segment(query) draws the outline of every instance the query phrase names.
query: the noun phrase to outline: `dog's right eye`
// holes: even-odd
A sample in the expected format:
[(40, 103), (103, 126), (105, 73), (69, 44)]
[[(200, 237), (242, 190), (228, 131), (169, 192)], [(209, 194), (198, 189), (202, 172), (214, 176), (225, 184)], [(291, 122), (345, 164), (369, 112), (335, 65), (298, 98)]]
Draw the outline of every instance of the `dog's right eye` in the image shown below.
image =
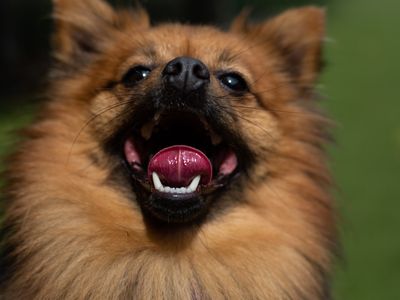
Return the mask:
[(149, 68), (142, 66), (138, 66), (131, 68), (124, 76), (122, 80), (123, 84), (128, 87), (132, 87), (133, 86), (137, 83), (145, 79), (150, 75), (151, 71)]

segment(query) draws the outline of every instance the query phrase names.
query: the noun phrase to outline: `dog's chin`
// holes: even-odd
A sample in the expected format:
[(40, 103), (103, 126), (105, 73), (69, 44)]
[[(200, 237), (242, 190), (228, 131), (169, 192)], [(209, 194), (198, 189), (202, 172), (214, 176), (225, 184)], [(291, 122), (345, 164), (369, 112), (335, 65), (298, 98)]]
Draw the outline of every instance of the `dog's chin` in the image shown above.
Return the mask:
[(119, 153), (126, 169), (132, 189), (145, 215), (158, 222), (181, 224), (186, 224), (203, 218), (209, 210), (211, 205), (221, 194), (226, 192), (235, 180), (245, 169), (247, 151), (233, 138), (234, 134), (213, 120), (189, 110), (153, 112), (146, 116), (142, 114), (132, 119), (141, 119), (139, 123), (123, 130), (119, 142), (122, 148)]
[(204, 196), (200, 194), (180, 195), (168, 193), (150, 192), (142, 194), (139, 198), (145, 217), (153, 224), (174, 224), (175, 226), (186, 225), (201, 220), (206, 216), (210, 206), (209, 196)]

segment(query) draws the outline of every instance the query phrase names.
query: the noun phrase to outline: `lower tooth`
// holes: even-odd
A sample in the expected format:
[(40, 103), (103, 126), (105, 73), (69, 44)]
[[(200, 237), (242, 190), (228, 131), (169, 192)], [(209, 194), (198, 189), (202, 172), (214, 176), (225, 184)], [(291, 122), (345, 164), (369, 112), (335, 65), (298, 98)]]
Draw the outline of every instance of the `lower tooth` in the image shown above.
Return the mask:
[(161, 187), (157, 188), (158, 191), (166, 193), (169, 193), (174, 194), (172, 193), (181, 194), (186, 194), (191, 193), (195, 191), (196, 190), (189, 187), (185, 187), (177, 188), (171, 187), (165, 186), (167, 187)]
[(191, 183), (188, 187), (182, 187), (178, 188), (170, 187), (166, 186), (164, 187), (161, 182), (158, 175), (154, 172), (153, 171), (152, 177), (154, 186), (159, 192), (168, 193), (187, 194), (195, 192), (197, 189), (201, 179), (201, 176), (199, 175), (194, 178)]
[(154, 117), (155, 124), (158, 125), (161, 114), (162, 113), (157, 112)]

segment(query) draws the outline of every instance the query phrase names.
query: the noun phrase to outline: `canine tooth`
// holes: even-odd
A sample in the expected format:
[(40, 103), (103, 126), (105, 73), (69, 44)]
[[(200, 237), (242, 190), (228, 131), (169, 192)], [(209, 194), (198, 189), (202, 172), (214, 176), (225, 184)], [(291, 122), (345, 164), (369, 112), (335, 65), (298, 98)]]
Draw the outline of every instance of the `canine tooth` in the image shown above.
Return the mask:
[(164, 188), (164, 191), (167, 193), (171, 193), (171, 188), (167, 186), (167, 187)]
[(144, 139), (149, 140), (152, 134), (153, 130), (155, 126), (155, 123), (151, 121), (142, 126), (141, 130), (141, 134)]
[(163, 192), (164, 190), (164, 188), (159, 178), (159, 177), (156, 172), (153, 172), (152, 175), (153, 182), (156, 189), (159, 191)]
[(157, 112), (154, 117), (155, 124), (157, 125), (159, 122), (161, 114), (160, 112)]
[(193, 179), (191, 183), (187, 188), (191, 192), (197, 191), (196, 190), (200, 182), (201, 176), (199, 175), (197, 176)]
[(205, 119), (204, 118), (200, 118), (200, 122), (201, 121), (203, 125), (206, 130), (209, 130), (209, 125)]

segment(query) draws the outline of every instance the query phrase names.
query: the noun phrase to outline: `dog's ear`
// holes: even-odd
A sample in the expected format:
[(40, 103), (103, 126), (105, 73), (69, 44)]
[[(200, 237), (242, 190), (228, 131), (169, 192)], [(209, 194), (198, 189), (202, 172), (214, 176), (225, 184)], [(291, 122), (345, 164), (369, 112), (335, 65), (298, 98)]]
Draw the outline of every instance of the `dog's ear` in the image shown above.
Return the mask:
[(250, 44), (268, 47), (273, 51), (283, 58), (284, 63), (282, 67), (290, 75), (294, 82), (305, 88), (310, 87), (314, 82), (321, 68), (322, 62), (321, 55), (321, 51), (325, 33), (325, 13), (324, 9), (310, 6), (302, 8), (289, 10), (263, 23), (253, 25), (246, 22), (248, 12), (242, 13), (233, 23), (231, 27), (232, 31), (246, 35), (250, 40)]
[(135, 29), (141, 29), (149, 26), (149, 19), (147, 14), (144, 9), (140, 7), (131, 11), (126, 10), (120, 12), (116, 11), (108, 4), (102, 0), (53, 0), (54, 7), (55, 33), (53, 37), (54, 53), (57, 62), (65, 66), (75, 67), (81, 67), (91, 61), (93, 57), (105, 50), (112, 40), (117, 30), (130, 26)]

